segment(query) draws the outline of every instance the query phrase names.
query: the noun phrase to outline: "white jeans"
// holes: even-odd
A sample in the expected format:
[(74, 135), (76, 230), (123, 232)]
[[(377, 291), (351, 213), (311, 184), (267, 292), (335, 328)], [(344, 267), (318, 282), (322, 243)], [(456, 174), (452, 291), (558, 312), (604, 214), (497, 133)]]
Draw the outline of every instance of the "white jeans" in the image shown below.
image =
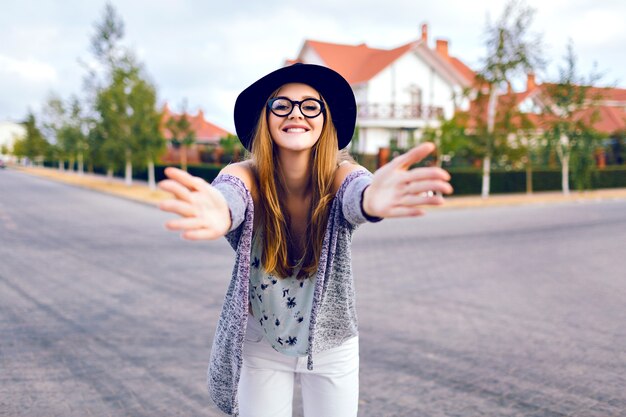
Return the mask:
[(243, 365), (239, 386), (239, 397), (240, 417), (292, 417), (292, 409), (294, 382), (295, 375), (300, 374), (304, 417), (356, 417), (358, 408), (359, 382), (359, 358), (358, 337), (351, 338), (338, 347), (314, 355), (314, 371), (307, 370), (307, 357), (292, 357), (275, 351), (264, 338), (261, 326), (252, 316), (248, 322), (243, 355)]

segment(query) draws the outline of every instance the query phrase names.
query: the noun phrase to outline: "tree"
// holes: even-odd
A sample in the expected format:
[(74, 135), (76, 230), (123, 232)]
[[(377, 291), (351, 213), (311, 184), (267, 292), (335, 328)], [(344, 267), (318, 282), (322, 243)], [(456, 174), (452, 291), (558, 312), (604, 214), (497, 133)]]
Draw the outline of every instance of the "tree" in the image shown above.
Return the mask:
[(556, 83), (548, 84), (546, 90), (549, 103), (544, 110), (547, 117), (547, 127), (545, 137), (555, 149), (561, 164), (562, 172), (562, 189), (564, 194), (569, 194), (570, 190), (569, 180), (572, 163), (572, 151), (577, 152), (574, 158), (575, 166), (574, 177), (578, 189), (589, 187), (595, 144), (599, 136), (591, 127), (597, 118), (597, 114), (593, 108), (594, 97), (589, 94), (589, 87), (601, 77), (594, 72), (586, 79), (578, 73), (577, 60), (571, 40), (564, 58), (566, 66), (559, 68), (559, 78)]
[(30, 110), (24, 122), (22, 122), (26, 130), (24, 138), (17, 140), (14, 144), (13, 155), (23, 158), (27, 158), (31, 161), (42, 162), (45, 156), (49, 151), (50, 144), (45, 139), (39, 127), (38, 127), (36, 118), (33, 112)]
[(172, 144), (179, 149), (181, 168), (187, 172), (187, 151), (188, 147), (194, 144), (196, 139), (196, 135), (187, 116), (186, 103), (182, 103), (180, 115), (170, 117), (166, 123), (166, 127), (170, 131)]
[(436, 156), (437, 166), (441, 167), (444, 162), (450, 162), (456, 156), (468, 147), (471, 138), (466, 134), (467, 118), (467, 114), (461, 113), (456, 113), (452, 118), (448, 120), (441, 118), (439, 128), (429, 127), (424, 130), (422, 138), (427, 141), (430, 141), (436, 144)]
[[(239, 161), (240, 157), (244, 152), (244, 148), (236, 135), (228, 134), (226, 137), (220, 138), (219, 143), (223, 150), (226, 155), (230, 155), (233, 161)], [(218, 163), (221, 161), (217, 161)]]
[(124, 23), (111, 4), (106, 4), (103, 20), (96, 25), (96, 31), (91, 41), (93, 53), (100, 64), (104, 73), (100, 81), (94, 71), (89, 75), (88, 82), (95, 90), (93, 101), (95, 125), (93, 134), (89, 135), (89, 142), (102, 141), (94, 147), (100, 151), (100, 159), (107, 163), (107, 173), (111, 178), (115, 170), (125, 166), (125, 184), (132, 185), (133, 162), (148, 166), (151, 178), (151, 183), (154, 187), (154, 161), (163, 147), (163, 140), (159, 132), (160, 114), (156, 110), (156, 88), (146, 79), (142, 65), (136, 60), (132, 53), (120, 44), (124, 34)]
[(54, 143), (53, 148), (54, 155), (59, 162), (59, 169), (63, 169), (65, 161), (68, 161), (70, 169), (73, 169), (74, 164), (77, 160), (78, 170), (79, 174), (83, 174), (83, 167), (84, 155), (87, 147), (86, 132), (86, 123), (82, 115), (82, 111), (80, 103), (77, 97), (72, 97), (67, 105), (57, 95), (52, 95), (45, 104), (43, 111), (44, 121), (43, 125), (47, 132), (47, 136), (52, 139)]
[(493, 25), (488, 22), (486, 29), (486, 44), (487, 54), (484, 60), (482, 69), (478, 72), (479, 86), (479, 95), (486, 91), (488, 97), (487, 104), (487, 114), (483, 166), (483, 174), (482, 197), (487, 199), (490, 189), (490, 173), (495, 141), (494, 135), (497, 112), (498, 98), (499, 93), (511, 82), (513, 77), (521, 71), (533, 72), (544, 65), (541, 59), (541, 43), (540, 38), (533, 38), (528, 32), (534, 13), (534, 9), (528, 7), (518, 0), (510, 0), (506, 5), (503, 13), (497, 22)]
[(162, 117), (162, 113), (156, 110), (156, 90), (154, 86), (147, 81), (137, 76), (133, 81), (133, 85), (129, 94), (129, 104), (131, 111), (130, 121), (131, 135), (133, 142), (136, 146), (137, 165), (147, 167), (148, 171), (148, 180), (150, 189), (156, 190), (155, 171), (155, 161), (165, 150), (165, 140), (161, 132), (160, 126)]
[(120, 42), (124, 36), (124, 23), (121, 17), (117, 13), (113, 5), (107, 2), (105, 6), (104, 16), (101, 22), (95, 24), (96, 31), (91, 40), (91, 49), (95, 56), (105, 68), (112, 68), (116, 67), (119, 61), (125, 57), (124, 49), (120, 47)]

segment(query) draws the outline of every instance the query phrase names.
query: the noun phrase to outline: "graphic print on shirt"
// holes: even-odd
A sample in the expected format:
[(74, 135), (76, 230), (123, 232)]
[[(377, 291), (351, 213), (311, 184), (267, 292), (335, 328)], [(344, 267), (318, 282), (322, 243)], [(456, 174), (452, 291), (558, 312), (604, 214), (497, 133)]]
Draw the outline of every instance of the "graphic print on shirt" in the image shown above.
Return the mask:
[(280, 278), (266, 271), (263, 267), (260, 245), (262, 241), (258, 238), (253, 241), (251, 250), (250, 291), (252, 302), (252, 310), (259, 323), (264, 330), (265, 338), (274, 349), (282, 353), (292, 356), (306, 356), (308, 347), (310, 314), (315, 284), (315, 279), (296, 279), (298, 271), (296, 267), (292, 276)]

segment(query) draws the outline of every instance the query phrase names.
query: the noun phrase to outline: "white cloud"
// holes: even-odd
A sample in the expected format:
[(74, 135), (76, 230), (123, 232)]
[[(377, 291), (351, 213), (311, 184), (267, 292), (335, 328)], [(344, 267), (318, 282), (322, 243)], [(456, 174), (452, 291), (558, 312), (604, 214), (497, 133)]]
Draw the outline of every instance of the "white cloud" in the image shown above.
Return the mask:
[[(208, 119), (232, 130), (232, 107), (238, 92), (262, 75), (280, 66), (285, 58), (294, 58), (305, 39), (355, 44), (366, 43), (373, 47), (391, 48), (419, 38), (421, 23), (428, 22), (431, 47), (435, 38), (444, 37), (450, 41), (450, 53), (475, 67), (484, 52), (482, 37), (487, 13), (493, 20), (501, 15), (504, 2), (497, 0), (420, 2), (401, 0), (362, 0), (358, 2), (339, 2), (335, 0), (319, 0), (312, 8), (301, 4), (239, 0), (235, 2), (204, 0), (136, 0), (129, 2), (113, 1), (126, 26), (125, 43), (135, 50), (158, 88), (159, 99), (177, 106), (186, 98), (192, 111), (202, 107)], [(80, 89), (85, 71), (75, 62), (78, 57), (90, 63), (89, 39), (92, 35), (94, 23), (102, 17), (105, 1), (86, 2), (78, 0), (51, 1), (4, 0), (2, 9), (8, 12), (0, 15), (0, 60), (0, 120), (7, 114), (25, 113), (25, 103), (44, 102), (47, 91), (53, 88), (65, 98)], [(626, 80), (626, 55), (621, 53), (626, 40), (626, 3), (622, 0), (525, 0), (537, 9), (533, 31), (543, 32), (546, 45), (545, 59), (559, 63), (568, 38), (572, 38), (582, 64), (597, 61), (600, 68), (611, 69), (611, 78)]]
[(55, 68), (49, 64), (31, 58), (25, 59), (18, 59), (8, 56), (0, 55), (0, 76), (4, 82), (12, 83), (19, 80), (38, 83), (54, 83), (59, 79)]

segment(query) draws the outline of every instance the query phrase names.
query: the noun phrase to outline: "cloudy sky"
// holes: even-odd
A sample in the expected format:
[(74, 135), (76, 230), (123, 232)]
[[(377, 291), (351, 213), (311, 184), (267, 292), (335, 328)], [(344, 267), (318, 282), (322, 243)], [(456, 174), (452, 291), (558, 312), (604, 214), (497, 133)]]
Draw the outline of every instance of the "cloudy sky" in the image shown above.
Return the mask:
[[(392, 48), (419, 38), (421, 23), (429, 24), (429, 44), (433, 47), (435, 38), (444, 38), (450, 41), (450, 53), (476, 69), (484, 55), (484, 27), (489, 16), (493, 20), (500, 16), (504, 2), (496, 0), (443, 0), (432, 2), (409, 0), (363, 0), (355, 1), (325, 0), (288, 2), (252, 0), (111, 0), (114, 6), (125, 22), (126, 30), (124, 43), (135, 51), (158, 89), (160, 103), (168, 102), (176, 111), (185, 100), (192, 113), (202, 108), (208, 120), (233, 131), (232, 110), (237, 93), (264, 74), (282, 65), (284, 60), (296, 56), (305, 39), (352, 44), (365, 43), (372, 47)], [(31, 107), (36, 113), (52, 91), (66, 99), (72, 94), (81, 95), (82, 81), (86, 72), (82, 64), (92, 61), (89, 46), (95, 23), (102, 18), (105, 0), (0, 0), (0, 120), (20, 121)], [(538, 77), (539, 81), (555, 77), (568, 41), (572, 39), (582, 74), (591, 73), (594, 62), (604, 74), (603, 83), (626, 87), (626, 2), (622, 0), (527, 0), (526, 4), (536, 9), (532, 31), (543, 35), (545, 59), (551, 64)]]

